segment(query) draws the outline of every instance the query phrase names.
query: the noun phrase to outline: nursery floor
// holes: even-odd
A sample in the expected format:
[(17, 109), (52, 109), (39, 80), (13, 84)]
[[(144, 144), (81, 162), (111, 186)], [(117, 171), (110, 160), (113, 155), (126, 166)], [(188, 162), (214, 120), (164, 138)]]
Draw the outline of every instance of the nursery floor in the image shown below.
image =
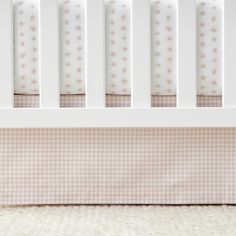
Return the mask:
[(183, 207), (137, 206), (106, 206), (102, 207), (88, 206), (64, 206), (56, 207), (4, 207), (0, 208), (0, 236), (93, 236), (170, 236), (223, 236), (236, 236), (236, 207), (230, 206)]

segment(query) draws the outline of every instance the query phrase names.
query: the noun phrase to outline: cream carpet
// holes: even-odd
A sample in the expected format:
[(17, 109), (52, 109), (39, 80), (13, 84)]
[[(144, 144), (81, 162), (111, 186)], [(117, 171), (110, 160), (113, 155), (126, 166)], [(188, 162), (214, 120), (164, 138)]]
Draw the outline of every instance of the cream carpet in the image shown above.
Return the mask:
[(230, 206), (190, 207), (170, 207), (148, 206), (144, 207), (132, 206), (128, 207), (116, 206), (107, 207), (79, 206), (70, 206), (66, 207), (12, 207), (0, 208), (0, 235), (3, 236), (94, 236), (171, 236), (236, 236), (236, 207)]

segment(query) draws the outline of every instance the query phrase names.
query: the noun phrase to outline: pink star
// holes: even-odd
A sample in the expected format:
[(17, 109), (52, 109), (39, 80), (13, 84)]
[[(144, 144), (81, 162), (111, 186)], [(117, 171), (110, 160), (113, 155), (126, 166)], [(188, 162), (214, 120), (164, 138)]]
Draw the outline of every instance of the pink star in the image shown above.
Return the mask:
[(111, 55), (113, 57), (117, 56), (116, 55), (116, 52), (112, 52)]
[(36, 74), (36, 69), (32, 69), (32, 74)]
[(217, 81), (216, 80), (212, 80), (214, 81), (211, 81), (212, 85), (217, 85)]
[(32, 32), (35, 32), (36, 30), (36, 28), (37, 27), (33, 26), (30, 28)]
[(79, 25), (80, 26), (76, 26), (76, 28), (79, 32), (81, 30), (81, 26)]
[(37, 81), (35, 80), (30, 81), (33, 83), (31, 84), (37, 84)]
[(26, 54), (25, 55), (24, 53), (20, 55), (20, 58), (25, 58)]
[(126, 26), (122, 26), (121, 29), (122, 31), (126, 31), (127, 29), (127, 27)]

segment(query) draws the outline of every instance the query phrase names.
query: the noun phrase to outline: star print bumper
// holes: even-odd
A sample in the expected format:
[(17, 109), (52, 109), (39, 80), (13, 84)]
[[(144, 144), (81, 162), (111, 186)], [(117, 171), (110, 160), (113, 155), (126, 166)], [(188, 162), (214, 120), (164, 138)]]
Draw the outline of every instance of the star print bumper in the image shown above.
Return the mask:
[[(151, 10), (152, 79), (152, 95), (176, 95), (176, 0), (151, 0)], [(85, 94), (85, 8), (83, 0), (59, 0), (60, 10), (60, 48), (61, 59), (60, 57), (61, 79), (60, 83), (61, 89), (61, 94)], [(37, 0), (14, 0), (14, 51), (15, 73), (15, 94), (39, 94), (39, 65), (38, 67), (39, 55), (38, 49), (39, 39), (38, 23), (39, 17), (39, 6)], [(106, 28), (106, 93), (118, 95), (130, 95), (130, 67), (130, 0), (105, 0)], [(197, 74), (198, 95), (215, 96), (221, 95), (221, 40), (222, 36), (221, 27), (221, 14), (222, 8), (220, 0), (197, 0), (197, 18), (198, 55)]]

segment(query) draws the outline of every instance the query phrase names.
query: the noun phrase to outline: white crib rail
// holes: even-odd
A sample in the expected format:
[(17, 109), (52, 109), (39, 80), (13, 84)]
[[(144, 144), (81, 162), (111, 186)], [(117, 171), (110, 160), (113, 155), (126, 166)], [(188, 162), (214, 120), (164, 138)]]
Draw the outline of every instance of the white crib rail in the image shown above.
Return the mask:
[(234, 69), (236, 50), (236, 29), (235, 25), (236, 19), (236, 0), (224, 0), (223, 15), (223, 30), (224, 34), (223, 47), (223, 80), (224, 84), (223, 95), (224, 108), (196, 108), (196, 0), (176, 0), (178, 4), (178, 19), (177, 23), (178, 41), (177, 63), (178, 67), (177, 108), (150, 108), (151, 91), (150, 84), (151, 77), (150, 67), (151, 63), (150, 48), (150, 9), (149, 0), (131, 0), (131, 24), (132, 54), (131, 58), (132, 70), (132, 108), (105, 108), (105, 98), (104, 27), (104, 0), (86, 0), (86, 37), (87, 41), (86, 50), (86, 78), (87, 82), (86, 91), (86, 108), (59, 108), (59, 53), (58, 46), (59, 42), (58, 31), (58, 0), (41, 0), (40, 19), (40, 37), (41, 101), (40, 108), (24, 109), (13, 109), (12, 88), (12, 70), (13, 66), (12, 55), (12, 11), (11, 0), (0, 1), (0, 28), (5, 32), (0, 39), (0, 65), (0, 128), (45, 128), (100, 127), (236, 127), (236, 95), (235, 91), (236, 85), (236, 73)]
[(153, 109), (141, 108), (108, 108), (104, 109), (94, 108), (78, 109), (74, 108), (48, 109), (8, 109), (0, 110), (0, 127), (3, 128), (77, 128), (75, 127), (84, 128), (102, 128), (113, 127), (117, 128), (142, 127), (236, 127), (236, 109), (234, 108), (185, 108), (151, 108)]
[(0, 108), (12, 108), (13, 106), (13, 22), (12, 18), (13, 14), (12, 15), (13, 11), (12, 1), (10, 0), (4, 0), (0, 1), (0, 27), (1, 31), (0, 40), (0, 96)]

